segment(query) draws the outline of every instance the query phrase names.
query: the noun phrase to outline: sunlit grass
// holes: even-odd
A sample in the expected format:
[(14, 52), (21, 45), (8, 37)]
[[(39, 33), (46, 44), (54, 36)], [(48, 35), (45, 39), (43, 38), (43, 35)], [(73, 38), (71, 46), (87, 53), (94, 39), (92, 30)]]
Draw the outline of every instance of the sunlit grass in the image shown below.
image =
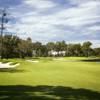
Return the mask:
[[(16, 62), (20, 63), (20, 66), (18, 66), (16, 71), (12, 71), (0, 72), (0, 85), (30, 85), (32, 86), (43, 85), (62, 86), (68, 86), (76, 88), (82, 88), (95, 90), (100, 91), (100, 63), (94, 62), (83, 62), (79, 61), (80, 60), (87, 59), (84, 57), (65, 57), (61, 59), (63, 60), (52, 60), (56, 58), (52, 57), (49, 57), (45, 58), (42, 57), (37, 59), (31, 59), (33, 60), (37, 60), (40, 62), (36, 63), (27, 62), (26, 59), (15, 59), (3, 60), (6, 61), (10, 61), (16, 63)], [(74, 62), (72, 61), (71, 63), (71, 60), (78, 60), (78, 61)]]

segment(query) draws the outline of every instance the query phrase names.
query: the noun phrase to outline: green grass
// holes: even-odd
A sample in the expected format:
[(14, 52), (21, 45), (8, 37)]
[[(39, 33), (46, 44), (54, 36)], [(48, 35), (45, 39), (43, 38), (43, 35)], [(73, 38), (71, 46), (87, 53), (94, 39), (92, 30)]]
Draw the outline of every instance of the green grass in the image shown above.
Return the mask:
[[(39, 60), (39, 63), (34, 63), (28, 62), (24, 59), (25, 60), (19, 59), (10, 59), (8, 60), (15, 63), (17, 62), (21, 64), (19, 65), (17, 69), (0, 72), (0, 86), (1, 90), (0, 91), (1, 95), (0, 100), (22, 100), (23, 98), (26, 100), (69, 100), (100, 100), (100, 97), (98, 93), (97, 92), (93, 92), (91, 91), (96, 91), (100, 92), (100, 62), (82, 62), (78, 60), (82, 60), (87, 59), (89, 58), (75, 57), (65, 57), (58, 61), (52, 60), (55, 58), (49, 58), (51, 57), (44, 58), (42, 57), (38, 59), (31, 59), (34, 60)], [(5, 96), (3, 95), (4, 93), (2, 88), (4, 88), (6, 92), (7, 92)], [(70, 60), (75, 60), (75, 62), (74, 62)], [(14, 97), (13, 95), (14, 93)], [(65, 99), (64, 98), (65, 95)]]

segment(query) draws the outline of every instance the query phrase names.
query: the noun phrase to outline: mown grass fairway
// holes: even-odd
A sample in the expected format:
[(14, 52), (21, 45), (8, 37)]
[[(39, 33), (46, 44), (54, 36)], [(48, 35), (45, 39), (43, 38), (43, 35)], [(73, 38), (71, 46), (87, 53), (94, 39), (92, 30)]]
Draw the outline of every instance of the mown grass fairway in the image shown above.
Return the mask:
[(31, 60), (36, 60), (40, 61), (38, 63), (34, 63), (26, 61), (27, 60), (13, 59), (14, 60), (10, 59), (9, 61), (18, 62), (20, 63), (20, 66), (18, 68), (11, 70), (0, 70), (0, 100), (44, 100), (100, 100), (100, 62), (83, 62), (79, 60), (85, 59), (87, 58), (74, 58), (71, 57), (67, 58), (57, 58), (59, 59), (51, 58), (45, 58), (33, 59)]

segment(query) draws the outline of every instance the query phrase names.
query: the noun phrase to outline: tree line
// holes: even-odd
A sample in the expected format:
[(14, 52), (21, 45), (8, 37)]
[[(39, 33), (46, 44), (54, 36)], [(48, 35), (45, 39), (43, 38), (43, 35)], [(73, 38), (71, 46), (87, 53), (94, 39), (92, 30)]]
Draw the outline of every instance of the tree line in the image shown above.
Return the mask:
[[(82, 45), (80, 43), (74, 44), (68, 44), (64, 41), (53, 42), (49, 42), (46, 44), (45, 45), (40, 42), (32, 42), (31, 38), (28, 38), (25, 40), (22, 39), (17, 36), (10, 35), (6, 35), (4, 36), (3, 37), (3, 42), (2, 46), (0, 42), (0, 55), (2, 59), (5, 58), (22, 58), (35, 56), (38, 57), (42, 57), (55, 56), (49, 53), (52, 52), (50, 51), (55, 52), (53, 51), (58, 52), (56, 56), (79, 56), (77, 57), (84, 56), (86, 57), (91, 56), (100, 56), (100, 47), (96, 48), (92, 48), (92, 43), (89, 41), (84, 42)], [(59, 53), (59, 52), (63, 51), (64, 51), (65, 54)], [(1, 41), (1, 36), (0, 39)], [(1, 51), (2, 48), (2, 53)]]

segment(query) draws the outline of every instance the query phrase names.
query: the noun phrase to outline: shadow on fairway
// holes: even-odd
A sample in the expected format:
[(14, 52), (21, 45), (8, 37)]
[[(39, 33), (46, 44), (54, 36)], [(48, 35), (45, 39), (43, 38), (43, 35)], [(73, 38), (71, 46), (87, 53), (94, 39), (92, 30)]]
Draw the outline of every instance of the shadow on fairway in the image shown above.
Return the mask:
[(80, 60), (82, 61), (87, 62), (100, 62), (100, 59), (88, 59), (84, 60)]
[(82, 89), (75, 89), (70, 87), (56, 86), (30, 86), (17, 85), (15, 86), (0, 86), (0, 100), (58, 100), (56, 99), (61, 100), (100, 100), (100, 93), (95, 91), (84, 89), (80, 88)]
[(2, 68), (1, 70), (0, 68), (0, 72), (4, 72), (8, 73), (6, 72), (11, 73), (19, 73), (26, 72), (26, 70), (20, 69), (14, 69), (8, 68), (10, 69), (4, 68)]

